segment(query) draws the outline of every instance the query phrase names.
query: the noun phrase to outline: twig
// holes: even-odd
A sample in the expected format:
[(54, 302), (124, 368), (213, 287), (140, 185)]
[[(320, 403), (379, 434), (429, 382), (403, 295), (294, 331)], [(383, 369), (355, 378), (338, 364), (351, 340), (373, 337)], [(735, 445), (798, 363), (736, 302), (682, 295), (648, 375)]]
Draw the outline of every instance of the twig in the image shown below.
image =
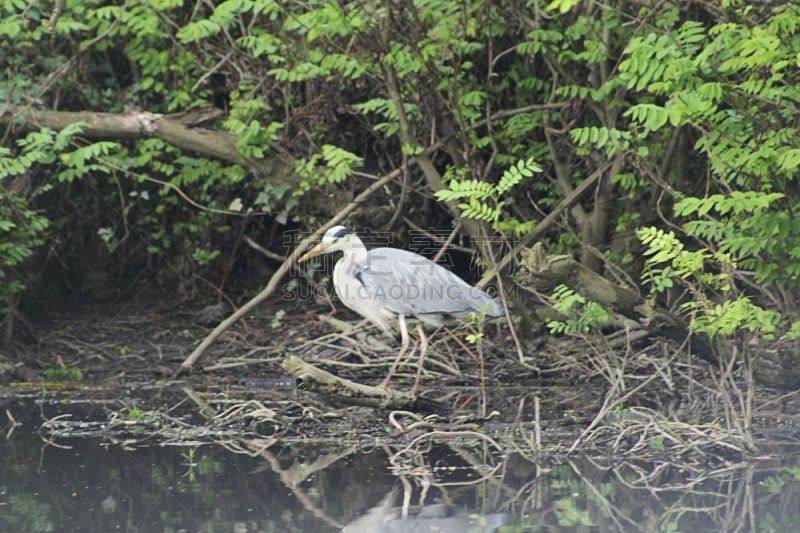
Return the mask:
[(277, 261), (282, 261), (286, 258), (281, 255), (271, 251), (265, 248), (249, 237), (244, 235), (243, 239), (249, 246), (263, 255), (268, 258)]
[(233, 54), (233, 51), (230, 51), (213, 67), (208, 71), (201, 76), (195, 84), (190, 91), (192, 93), (196, 92), (199, 87), (204, 84), (206, 80), (223, 66)]
[(541, 238), (550, 228), (561, 215), (562, 212), (570, 208), (591, 192), (591, 188), (599, 180), (609, 165), (605, 165), (591, 174), (587, 179), (568, 196), (563, 199), (556, 208), (551, 211), (543, 220), (539, 222), (533, 230), (522, 238), (513, 251), (504, 255), (495, 268), (487, 272), (484, 276), (475, 286), (479, 288), (483, 288), (502, 270), (507, 267), (509, 263), (517, 257), (523, 248), (529, 246)]
[[(639, 391), (644, 389), (647, 385), (659, 377), (659, 373), (654, 373), (649, 376), (641, 383), (627, 393), (615, 399), (613, 397), (625, 376), (619, 375), (616, 380), (611, 382), (611, 389), (606, 393), (603, 404), (595, 417), (589, 425), (573, 443), (568, 452), (569, 453), (573, 452), (600, 423), (608, 414), (619, 406), (624, 404), (625, 401)], [(663, 364), (667, 365), (672, 361), (667, 361)]]
[(517, 334), (515, 326), (507, 305), (508, 300), (506, 292), (503, 285), (503, 281), (502, 277), (499, 273), (499, 266), (491, 247), (487, 246), (486, 249), (487, 253), (492, 264), (492, 272), (496, 273), (496, 278), (498, 286), (498, 293), (503, 304), (506, 310), (505, 315), (506, 321), (517, 351), (518, 359), (523, 365), (526, 364), (524, 355), (519, 337)]
[(453, 231), (450, 236), (446, 239), (439, 236), (434, 232), (426, 230), (416, 224), (406, 216), (403, 216), (403, 219), (406, 224), (414, 230), (423, 234), (434, 242), (442, 244), (442, 249), (449, 249), (471, 254), (474, 252), (473, 248), (458, 245), (451, 243), (458, 229), (459, 231), (462, 223), (457, 220)]

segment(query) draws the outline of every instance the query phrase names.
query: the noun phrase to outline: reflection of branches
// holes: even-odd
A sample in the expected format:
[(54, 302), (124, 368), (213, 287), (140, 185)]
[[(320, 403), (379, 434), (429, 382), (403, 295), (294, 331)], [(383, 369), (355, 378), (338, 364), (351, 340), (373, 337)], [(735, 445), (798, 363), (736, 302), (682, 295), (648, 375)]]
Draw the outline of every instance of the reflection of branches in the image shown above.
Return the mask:
[[(713, 520), (721, 531), (757, 531), (753, 499), (754, 473), (756, 465), (749, 463), (740, 463), (709, 471), (706, 467), (694, 466), (685, 462), (678, 463), (671, 459), (649, 462), (642, 465), (630, 462), (604, 467), (597, 460), (586, 459), (593, 471), (611, 471), (620, 485), (632, 490), (634, 495), (646, 493), (648, 500), (661, 502), (665, 508), (651, 513), (658, 522), (647, 529), (661, 530), (669, 521), (676, 522), (685, 516), (689, 525), (696, 520)], [(603, 497), (600, 492), (581, 470), (581, 466), (571, 460), (572, 469), (593, 492), (615, 522), (624, 520), (642, 526), (638, 519)], [(684, 525), (683, 529), (693, 529)]]
[(569, 461), (568, 463), (572, 469), (589, 489), (600, 504), (606, 509), (613, 512), (609, 512), (608, 514), (620, 531), (627, 531), (620, 520), (623, 520), (635, 528), (639, 527), (640, 523), (632, 519), (624, 513), (617, 509), (611, 500), (605, 497), (602, 491), (583, 474), (574, 461)]
[[(514, 495), (514, 490), (505, 484), (504, 479), (507, 472), (508, 463), (507, 459), (503, 459), (497, 466), (492, 467), (492, 475), (482, 477), (482, 481), (486, 482), (487, 486), (481, 493), (486, 499), (488, 509), (498, 509), (501, 497), (505, 496), (510, 497)], [(472, 448), (454, 445), (449, 447), (476, 471), (486, 471), (486, 461), (481, 457), (487, 457), (491, 452), (483, 448), (481, 451), (483, 456), (477, 456)], [(487, 487), (495, 488), (490, 492)]]
[[(222, 440), (216, 443), (234, 453), (263, 458), (281, 481), (294, 495), (299, 503), (312, 514), (332, 527), (341, 528), (342, 525), (319, 508), (314, 502), (300, 487), (301, 483), (317, 472), (325, 470), (332, 464), (356, 451), (356, 446), (352, 445), (337, 449), (335, 453), (321, 454), (313, 461), (309, 463), (294, 462), (289, 468), (283, 468), (275, 455), (268, 449), (278, 441), (276, 437), (259, 435), (257, 432), (246, 437)], [(292, 424), (286, 408), (281, 413), (256, 400), (240, 402), (235, 402), (229, 407), (211, 419), (210, 425), (220, 427), (236, 426), (244, 422), (257, 426), (270, 424), (282, 432)], [(309, 409), (300, 406), (301, 417), (308, 418)], [(199, 396), (190, 394), (190, 389), (185, 391), (193, 401), (200, 402)], [(199, 404), (203, 409), (207, 407), (204, 402)], [(285, 406), (292, 402), (280, 402)]]
[[(482, 447), (483, 457), (492, 458), (492, 450), (502, 453), (502, 448), (492, 439), (484, 434), (473, 431), (451, 431), (437, 430), (424, 433), (416, 437), (407, 445), (395, 453), (387, 449), (388, 456), (392, 471), (399, 479), (403, 488), (403, 498), (401, 510), (402, 519), (408, 518), (413, 488), (409, 478), (414, 479), (420, 488), (419, 506), (424, 507), (429, 488), (434, 487), (440, 490), (443, 499), (452, 504), (447, 488), (478, 485), (488, 481), (496, 485), (495, 475), (503, 463), (490, 465), (467, 450), (466, 441), (474, 447)], [(445, 480), (444, 475), (453, 475), (457, 470), (452, 460), (447, 460), (445, 471), (439, 470), (431, 463), (430, 454), (434, 449), (441, 450), (443, 445), (466, 461), (469, 471), (479, 473), (478, 478), (470, 479), (463, 477), (454, 481)], [(451, 441), (465, 442), (465, 446), (446, 445), (442, 442)], [(486, 444), (492, 448), (486, 449)]]
[[(341, 528), (341, 524), (326, 514), (300, 487), (301, 483), (315, 473), (326, 469), (335, 462), (354, 453), (357, 448), (353, 445), (337, 449), (335, 453), (321, 454), (311, 463), (294, 462), (289, 468), (283, 468), (275, 455), (268, 449), (277, 442), (277, 437), (266, 437), (256, 434), (235, 439), (226, 439), (216, 443), (232, 452), (264, 459), (281, 481), (294, 495), (299, 503), (317, 518), (334, 527)], [(211, 423), (220, 427), (240, 424), (244, 422), (257, 425), (271, 424), (276, 427), (287, 426), (289, 422), (285, 414), (281, 416), (277, 410), (268, 407), (256, 400), (237, 402), (212, 418)], [(307, 409), (303, 408), (301, 412), (306, 413)], [(197, 397), (190, 395), (193, 400)]]
[(300, 487), (301, 482), (307, 479), (316, 472), (324, 470), (337, 461), (354, 453), (358, 449), (354, 446), (349, 446), (338, 449), (336, 453), (324, 454), (318, 457), (312, 462), (307, 464), (296, 462), (286, 469), (282, 468), (276, 456), (267, 450), (262, 450), (259, 456), (269, 464), (271, 470), (278, 475), (281, 481), (294, 495), (301, 504), (305, 508), (316, 517), (333, 527), (341, 528), (342, 524), (331, 517), (316, 505), (313, 501)]
[[(759, 530), (772, 521), (789, 525), (794, 518), (788, 518), (796, 507), (796, 493), (786, 488), (795, 481), (794, 473), (783, 469), (773, 476), (764, 479), (764, 463), (730, 461), (745, 449), (744, 445), (733, 455), (728, 448), (714, 443), (729, 438), (722, 427), (709, 425), (692, 426), (668, 422), (651, 411), (639, 408), (631, 410), (627, 419), (608, 429), (608, 433), (621, 432), (620, 443), (611, 437), (611, 445), (603, 438), (594, 441), (601, 450), (618, 450), (600, 458), (576, 457), (562, 462), (531, 448), (528, 453), (510, 455), (507, 467), (515, 476), (502, 480), (510, 495), (504, 505), (518, 516), (525, 516), (527, 523), (537, 523), (545, 530), (544, 524), (566, 520), (586, 520), (607, 531), (711, 530), (729, 533)], [(652, 444), (653, 436), (672, 436), (668, 453)]]
[[(403, 495), (402, 516), (407, 518), (412, 489), (407, 477), (413, 477), (421, 487), (420, 505), (424, 505), (425, 498), (430, 487), (436, 487), (443, 491), (443, 496), (447, 496), (444, 488), (482, 484), (488, 480), (495, 482), (494, 475), (500, 469), (502, 464), (489, 465), (468, 451), (466, 446), (446, 445), (449, 450), (453, 451), (470, 465), (470, 470), (479, 473), (479, 477), (472, 479), (461, 478), (455, 481), (446, 481), (430, 462), (429, 456), (434, 447), (450, 441), (469, 443), (474, 447), (490, 445), (490, 449), (483, 449), (483, 457), (492, 458), (492, 450), (500, 455), (504, 449), (488, 435), (474, 431), (433, 430), (417, 436), (406, 446), (394, 453), (389, 452), (389, 461), (393, 472), (400, 480), (404, 488)], [(452, 474), (454, 470), (449, 460), (447, 473)], [(396, 428), (400, 424), (395, 420)], [(395, 418), (398, 413), (391, 413)], [(413, 418), (413, 414), (405, 413)]]
[[(397, 471), (401, 471), (404, 463), (410, 458), (421, 458), (425, 452), (429, 451), (432, 444), (440, 444), (444, 441), (457, 440), (461, 441), (468, 440), (487, 443), (493, 447), (497, 453), (503, 453), (503, 448), (489, 436), (475, 431), (446, 431), (438, 430), (425, 433), (416, 437), (406, 446), (399, 451), (391, 455), (389, 459), (392, 466)], [(493, 475), (500, 465), (491, 466), (483, 465), (487, 467), (483, 475), (477, 479), (454, 482), (436, 482), (435, 486), (454, 486), (476, 484)], [(420, 450), (423, 445), (426, 449)]]
[[(691, 424), (668, 419), (659, 412), (642, 407), (632, 407), (606, 425), (595, 427), (590, 435), (594, 444), (608, 449), (610, 453), (630, 458), (657, 460), (664, 450), (669, 449), (671, 457), (692, 458), (700, 464), (716, 464), (726, 460), (722, 452), (732, 452), (738, 455), (746, 454), (749, 447), (746, 439), (738, 432), (713, 423), (703, 424)], [(687, 459), (687, 468), (692, 468)]]

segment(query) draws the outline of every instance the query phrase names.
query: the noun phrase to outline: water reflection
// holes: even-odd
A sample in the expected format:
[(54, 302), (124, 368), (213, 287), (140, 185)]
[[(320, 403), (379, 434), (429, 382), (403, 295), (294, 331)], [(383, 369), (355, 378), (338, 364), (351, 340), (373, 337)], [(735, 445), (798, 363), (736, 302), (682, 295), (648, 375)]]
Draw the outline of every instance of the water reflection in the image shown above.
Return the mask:
[(704, 464), (669, 461), (655, 455), (651, 461), (629, 462), (617, 458), (575, 457), (557, 460), (541, 458), (522, 449), (510, 454), (507, 447), (465, 434), (411, 439), (406, 446), (379, 446), (369, 449), (351, 444), (307, 445), (302, 443), (265, 445), (259, 449), (229, 446), (142, 446), (110, 445), (97, 439), (65, 439), (49, 445), (38, 434), (40, 405), (14, 401), (3, 406), (15, 419), (24, 421), (0, 442), (0, 531), (136, 531), (310, 532), (503, 531), (597, 530), (602, 531), (795, 531), (800, 519), (800, 470), (796, 455), (787, 454), (785, 448), (751, 462)]

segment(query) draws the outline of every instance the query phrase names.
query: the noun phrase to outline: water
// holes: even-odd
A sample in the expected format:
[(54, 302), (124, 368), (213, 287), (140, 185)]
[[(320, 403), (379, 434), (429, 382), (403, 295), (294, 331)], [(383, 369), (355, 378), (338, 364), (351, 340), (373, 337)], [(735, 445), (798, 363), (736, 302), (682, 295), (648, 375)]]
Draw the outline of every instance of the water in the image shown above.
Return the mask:
[(279, 443), (246, 453), (232, 441), (227, 444), (164, 446), (142, 439), (127, 443), (95, 438), (61, 438), (52, 443), (41, 429), (42, 415), (48, 418), (68, 406), (33, 400), (6, 399), (0, 409), (22, 424), (14, 427), (3, 413), (5, 438), (0, 439), (0, 531), (31, 532), (323, 532), (478, 531), (516, 532), (521, 531), (797, 531), (800, 526), (800, 468), (796, 446), (780, 446), (751, 461), (674, 462), (655, 455), (648, 461), (596, 456), (544, 458), (524, 452), (499, 454), (483, 440), (421, 440), (398, 445)]

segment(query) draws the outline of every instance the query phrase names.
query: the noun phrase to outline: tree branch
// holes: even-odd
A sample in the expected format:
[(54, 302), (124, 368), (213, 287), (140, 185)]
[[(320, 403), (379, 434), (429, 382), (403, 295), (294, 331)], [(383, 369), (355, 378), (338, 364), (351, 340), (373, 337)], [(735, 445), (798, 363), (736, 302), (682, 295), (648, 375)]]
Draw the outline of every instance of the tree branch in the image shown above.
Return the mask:
[(214, 341), (233, 324), (270, 296), (278, 287), (281, 280), (294, 264), (301, 254), (306, 251), (310, 244), (320, 237), (325, 230), (343, 220), (347, 215), (358, 207), (366, 198), (392, 180), (396, 178), (400, 171), (396, 170), (386, 175), (371, 185), (321, 227), (306, 238), (302, 240), (273, 275), (264, 289), (218, 325), (182, 363), (175, 375), (176, 377), (192, 367)]
[(288, 155), (281, 152), (272, 152), (268, 158), (257, 160), (244, 160), (237, 150), (236, 145), (239, 139), (237, 135), (227, 132), (202, 128), (192, 128), (185, 125), (174, 115), (165, 115), (146, 112), (123, 113), (119, 114), (88, 111), (72, 112), (28, 109), (14, 115), (8, 114), (0, 114), (0, 124), (9, 124), (21, 118), (26, 122), (23, 127), (28, 129), (45, 128), (60, 130), (74, 123), (84, 123), (82, 135), (91, 139), (134, 139), (157, 138), (180, 149), (219, 159), (244, 166), (253, 172), (278, 176), (282, 182), (296, 183), (299, 179), (294, 173), (294, 160)]

